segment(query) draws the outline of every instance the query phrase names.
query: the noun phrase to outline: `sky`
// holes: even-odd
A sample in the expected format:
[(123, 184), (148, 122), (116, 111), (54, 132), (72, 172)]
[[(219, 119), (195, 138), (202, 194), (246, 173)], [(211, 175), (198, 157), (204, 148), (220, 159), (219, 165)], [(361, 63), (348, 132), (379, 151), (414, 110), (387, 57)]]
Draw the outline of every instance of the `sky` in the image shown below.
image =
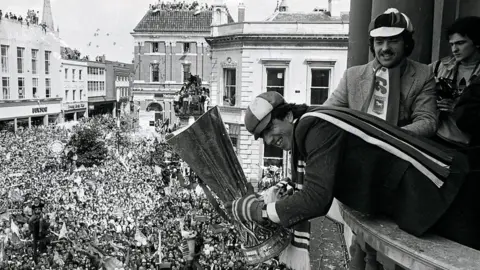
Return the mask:
[[(132, 63), (134, 43), (131, 33), (146, 13), (150, 4), (158, 3), (158, 0), (50, 0), (55, 28), (59, 27), (60, 37), (69, 47), (78, 49), (84, 55), (89, 55), (92, 60), (98, 55), (105, 55), (108, 60)], [(263, 21), (272, 14), (277, 4), (277, 0), (243, 0), (246, 10), (246, 21)], [(39, 12), (41, 18), (44, 0), (0, 0), (0, 9), (4, 12), (10, 12), (25, 17), (29, 8)], [(286, 0), (291, 11), (311, 11), (316, 7), (327, 8), (327, 0)], [(349, 0), (333, 0), (333, 16), (341, 11), (349, 11)], [(237, 20), (237, 8), (240, 0), (224, 0), (233, 18)], [(202, 3), (212, 4), (214, 0), (198, 0)], [(185, 0), (185, 2), (192, 2), (192, 0)], [(98, 36), (93, 35), (98, 32)]]

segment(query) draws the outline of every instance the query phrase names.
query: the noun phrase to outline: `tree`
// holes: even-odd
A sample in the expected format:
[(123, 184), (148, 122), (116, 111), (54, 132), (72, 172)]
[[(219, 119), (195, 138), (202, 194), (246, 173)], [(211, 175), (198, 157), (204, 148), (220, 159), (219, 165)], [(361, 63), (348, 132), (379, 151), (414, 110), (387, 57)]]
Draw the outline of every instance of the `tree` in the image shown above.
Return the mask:
[(94, 165), (101, 165), (107, 156), (108, 151), (100, 129), (96, 126), (86, 126), (77, 130), (71, 138), (69, 145), (73, 146), (76, 151), (78, 159), (77, 160), (77, 165), (79, 166), (83, 165), (86, 167), (91, 167)]

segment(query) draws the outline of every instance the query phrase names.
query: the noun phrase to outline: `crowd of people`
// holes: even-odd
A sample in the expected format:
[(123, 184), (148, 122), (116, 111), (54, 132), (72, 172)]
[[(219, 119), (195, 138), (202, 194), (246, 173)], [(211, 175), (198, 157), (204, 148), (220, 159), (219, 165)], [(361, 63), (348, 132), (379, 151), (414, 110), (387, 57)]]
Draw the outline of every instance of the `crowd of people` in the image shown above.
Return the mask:
[[(5, 19), (17, 20), (18, 21), (21, 23), (25, 22), (28, 25), (33, 24), (38, 25), (39, 23), (39, 12), (34, 10), (28, 10), (27, 14), (25, 17), (25, 18), (20, 15), (13, 14), (12, 12), (5, 12)], [(3, 13), (1, 9), (0, 12), (0, 21), (3, 16)]]
[(163, 10), (169, 11), (188, 10), (186, 11), (191, 10), (191, 11), (199, 9), (202, 10), (210, 10), (213, 8), (206, 3), (201, 5), (198, 1), (194, 1), (190, 3), (184, 1), (180, 2), (173, 2), (169, 1), (165, 2), (161, 1), (163, 2), (156, 4), (150, 4), (150, 10), (154, 11)]
[[(129, 147), (120, 151), (116, 146), (110, 125), (103, 127), (109, 155), (102, 165), (86, 168), (77, 164), (72, 165), (70, 155), (55, 150), (54, 144), (67, 144), (76, 129), (91, 123), (91, 119), (82, 120), (72, 131), (56, 126), (43, 126), (21, 130), (16, 133), (4, 131), (0, 132), (0, 158), (2, 162), (0, 169), (0, 269), (121, 269), (191, 269), (186, 256), (187, 251), (182, 232), (195, 232), (194, 269), (254, 269), (244, 265), (239, 250), (240, 244), (233, 229), (213, 209), (195, 183), (195, 175), (185, 162), (173, 160), (175, 155), (169, 155), (172, 160), (155, 163), (146, 162), (158, 140), (133, 136)], [(256, 269), (283, 269), (272, 261)]]

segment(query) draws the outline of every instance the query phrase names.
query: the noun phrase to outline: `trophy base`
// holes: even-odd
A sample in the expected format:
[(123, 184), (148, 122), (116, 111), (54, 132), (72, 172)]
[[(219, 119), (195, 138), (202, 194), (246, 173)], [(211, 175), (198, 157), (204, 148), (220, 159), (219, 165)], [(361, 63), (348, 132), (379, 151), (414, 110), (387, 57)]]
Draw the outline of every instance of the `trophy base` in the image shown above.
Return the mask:
[(282, 228), (275, 232), (273, 236), (266, 241), (262, 243), (255, 246), (242, 248), (241, 250), (245, 258), (246, 265), (252, 265), (261, 263), (267, 261), (280, 254), (292, 241), (293, 235), (289, 230)]

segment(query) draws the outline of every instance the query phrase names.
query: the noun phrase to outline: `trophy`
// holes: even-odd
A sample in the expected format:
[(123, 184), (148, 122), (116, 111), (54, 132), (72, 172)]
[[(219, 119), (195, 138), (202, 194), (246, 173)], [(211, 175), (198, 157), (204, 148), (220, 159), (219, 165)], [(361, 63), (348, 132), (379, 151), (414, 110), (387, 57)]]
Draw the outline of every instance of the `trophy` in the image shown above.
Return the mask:
[(226, 202), (230, 202), (254, 192), (247, 188), (249, 184), (234, 151), (233, 147), (217, 107), (214, 107), (201, 116), (197, 121), (184, 128), (167, 135), (167, 143), (172, 146), (174, 150), (202, 180), (200, 185), (204, 190), (206, 197), (218, 213), (233, 224), (234, 228), (239, 235), (242, 245), (241, 250), (245, 258), (246, 263), (250, 265), (262, 263), (280, 254), (291, 242), (293, 235), (291, 231), (273, 223), (265, 226), (252, 222), (239, 222), (228, 215), (223, 206)]

